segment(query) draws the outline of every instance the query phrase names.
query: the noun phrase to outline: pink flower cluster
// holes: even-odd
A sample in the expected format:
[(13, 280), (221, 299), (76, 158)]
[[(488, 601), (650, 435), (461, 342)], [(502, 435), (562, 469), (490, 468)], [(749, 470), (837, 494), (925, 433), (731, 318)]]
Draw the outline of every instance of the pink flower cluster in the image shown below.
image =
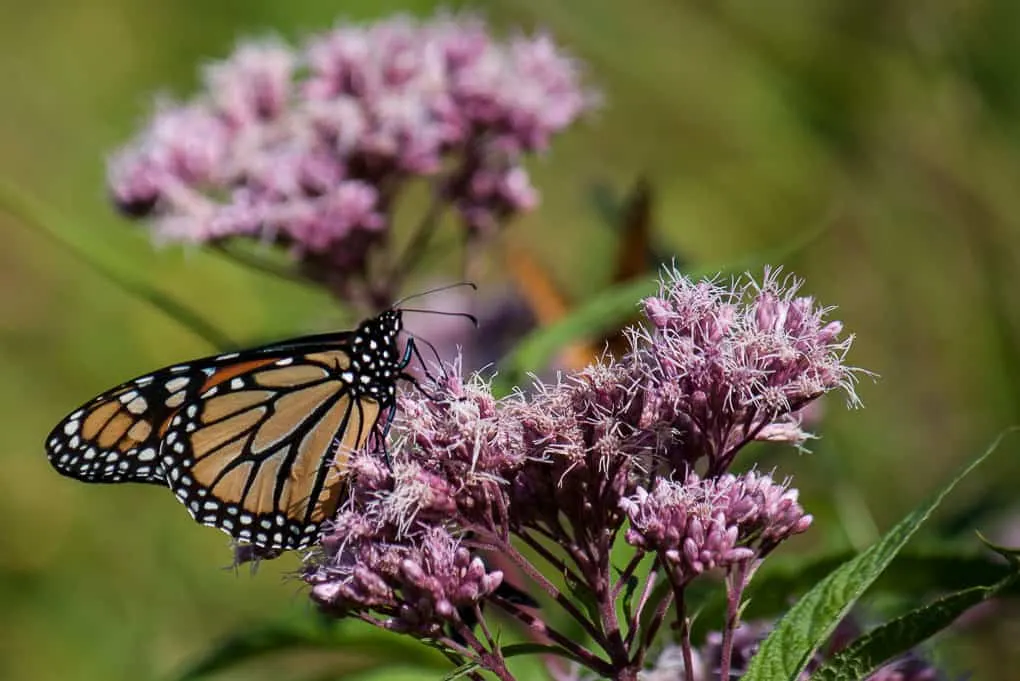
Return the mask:
[(329, 611), (340, 616), (353, 614), (384, 628), (410, 633), (423, 637), (437, 637), (447, 630), (455, 632), (471, 619), (469, 614), (486, 597), (497, 591), (503, 580), (502, 572), (488, 569), (481, 559), (474, 555), (455, 537), (441, 526), (434, 526), (411, 538), (402, 536), (396, 527), (370, 514), (348, 510), (336, 520), (350, 525), (342, 542), (335, 547), (335, 559), (329, 569), (309, 573), (305, 578), (312, 586), (312, 597)]
[[(652, 554), (676, 592), (708, 569), (739, 569), (739, 589), (761, 559), (785, 539), (807, 529), (812, 519), (797, 502), (797, 491), (757, 471), (738, 476), (725, 472), (740, 447), (792, 418), (793, 412), (826, 392), (843, 389), (854, 403), (853, 370), (841, 361), (850, 343), (811, 298), (794, 298), (797, 283), (767, 275), (762, 285), (735, 282), (732, 289), (690, 281), (673, 272), (664, 279), (662, 295), (644, 302), (653, 331), (631, 330), (632, 350), (624, 359), (596, 364), (572, 376), (497, 400), (481, 377), (462, 378), (456, 365), (440, 379), (399, 395), (391, 468), (370, 451), (356, 456), (349, 470), (352, 483), (347, 507), (323, 541), (324, 554), (306, 566), (314, 597), (324, 608), (368, 618), (372, 612), (386, 616), (383, 626), (421, 632), (420, 622), (429, 621), (432, 634), (444, 628), (458, 632), (481, 660), (486, 654), (483, 643), (465, 631), (466, 617), (485, 601), (493, 602), (606, 675), (597, 660), (543, 622), (540, 627), (514, 603), (496, 593), (504, 570), (488, 572), (478, 560), (489, 554), (521, 570), (570, 612), (570, 604), (518, 548), (527, 547), (551, 573), (588, 589), (601, 619), (593, 622), (577, 608), (571, 612), (614, 665), (632, 664), (644, 654), (629, 644), (606, 633), (621, 630), (615, 618), (625, 585), (635, 576), (642, 555)], [(419, 549), (439, 536), (465, 554), (440, 570)], [(638, 549), (636, 558), (618, 576), (610, 571), (613, 548), (621, 536)], [(433, 585), (423, 591), (410, 589), (404, 559), (422, 567), (412, 573)], [(638, 627), (644, 602), (630, 610), (632, 632)]]
[(632, 545), (657, 554), (671, 572), (674, 583), (684, 584), (705, 571), (730, 566), (764, 556), (770, 550), (789, 537), (807, 530), (813, 520), (797, 502), (797, 492), (775, 482), (771, 477), (752, 472), (737, 477), (729, 473), (713, 479), (702, 479), (691, 472), (683, 482), (658, 479), (651, 493), (638, 486), (633, 496), (621, 500), (621, 506), (631, 522), (625, 538)]
[(343, 268), (357, 275), (372, 248), (384, 242), (392, 221), (395, 200), (411, 179), (431, 178), (436, 201), (455, 206), (470, 230), (491, 230), (515, 213), (533, 208), (538, 197), (521, 162), (526, 154), (546, 149), (552, 136), (572, 124), (595, 100), (581, 87), (579, 65), (543, 34), (495, 40), (479, 18), (441, 16), (423, 21), (402, 17), (365, 25), (341, 25), (295, 49), (279, 41), (245, 42), (227, 60), (207, 66), (203, 74), (204, 90), (189, 103), (162, 102), (145, 128), (109, 161), (109, 186), (115, 201), (128, 215), (148, 218), (158, 238), (177, 241), (216, 242), (233, 237), (252, 237), (287, 246), (320, 268)]
[(851, 405), (858, 403), (853, 388), (857, 371), (846, 366), (843, 359), (854, 337), (841, 338), (842, 323), (825, 319), (829, 309), (819, 306), (812, 297), (796, 296), (801, 282), (791, 278), (780, 280), (778, 271), (767, 271), (761, 284), (750, 279), (728, 287), (712, 281), (691, 282), (677, 275), (663, 282), (660, 294), (644, 300), (644, 309), (653, 329), (634, 331), (647, 348), (646, 379), (656, 386), (647, 415), (663, 428), (685, 434), (671, 451), (676, 469), (707, 457), (710, 473), (717, 474), (726, 469), (738, 449), (752, 439), (783, 440), (798, 444), (807, 436), (797, 427), (797, 412), (821, 394), (839, 388), (845, 392)]

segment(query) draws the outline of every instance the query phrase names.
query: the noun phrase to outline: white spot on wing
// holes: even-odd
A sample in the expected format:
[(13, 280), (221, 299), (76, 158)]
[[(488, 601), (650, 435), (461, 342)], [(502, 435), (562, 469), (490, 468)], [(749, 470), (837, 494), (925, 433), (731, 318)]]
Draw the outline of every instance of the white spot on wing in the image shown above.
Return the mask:
[(143, 397), (139, 396), (127, 403), (127, 408), (130, 413), (137, 415), (143, 414), (147, 408), (147, 402)]
[(171, 393), (176, 392), (186, 387), (190, 379), (187, 377), (178, 377), (167, 382), (165, 385), (166, 390)]

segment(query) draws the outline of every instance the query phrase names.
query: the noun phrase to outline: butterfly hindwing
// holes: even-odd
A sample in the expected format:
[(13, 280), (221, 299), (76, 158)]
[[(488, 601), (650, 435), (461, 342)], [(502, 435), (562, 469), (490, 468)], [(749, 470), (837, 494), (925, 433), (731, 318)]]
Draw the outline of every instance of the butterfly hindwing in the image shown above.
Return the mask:
[(199, 398), (171, 419), (164, 441), (163, 463), (171, 489), (198, 522), (218, 527), (237, 539), (269, 548), (294, 549), (305, 545), (315, 538), (321, 522), (335, 514), (346, 478), (344, 463), (351, 452), (365, 445), (379, 418), (379, 401), (359, 392), (359, 374), (351, 371), (350, 355), (340, 348), (262, 362), (252, 365), (248, 371), (220, 380), (211, 376)]

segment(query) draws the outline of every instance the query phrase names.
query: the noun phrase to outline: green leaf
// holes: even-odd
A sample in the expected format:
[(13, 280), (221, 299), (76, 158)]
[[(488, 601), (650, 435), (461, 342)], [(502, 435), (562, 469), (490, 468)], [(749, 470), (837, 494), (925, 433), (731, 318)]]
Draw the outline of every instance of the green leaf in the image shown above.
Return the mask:
[(590, 620), (598, 623), (600, 615), (598, 600), (594, 592), (585, 583), (572, 578), (570, 575), (564, 575), (564, 582), (575, 602), (579, 604), (585, 609)]
[[(552, 645), (533, 643), (519, 643), (505, 646), (501, 650), (504, 659), (528, 655), (553, 655), (565, 658), (573, 661), (575, 658), (562, 648)], [(482, 668), (477, 662), (468, 662), (461, 665), (443, 677), (443, 681), (454, 681)]]
[[(579, 338), (596, 338), (614, 329), (634, 315), (642, 298), (656, 294), (659, 288), (659, 275), (655, 274), (611, 287), (601, 292), (557, 322), (537, 329), (524, 338), (511, 353), (501, 361), (497, 385), (499, 392), (508, 392), (511, 386), (519, 384), (529, 372), (547, 366), (557, 351)], [(696, 268), (684, 273), (689, 277), (696, 279), (721, 273), (743, 271), (769, 263), (782, 261), (808, 246), (824, 232), (824, 227), (800, 235), (782, 248), (774, 249), (722, 264)]]
[[(967, 588), (976, 583), (988, 584), (997, 581), (1009, 573), (1008, 567), (987, 552), (954, 544), (936, 544), (906, 549), (897, 556), (871, 588), (870, 593), (879, 592), (915, 602), (934, 594)], [(786, 611), (791, 603), (828, 574), (854, 556), (849, 550), (812, 556), (774, 556), (769, 558), (755, 576), (745, 593), (748, 603), (745, 615), (748, 620), (772, 618)], [(695, 627), (694, 638), (699, 639), (707, 630), (719, 629), (723, 620), (726, 604), (725, 592), (714, 588), (704, 599), (703, 616)]]
[(994, 584), (975, 586), (941, 598), (882, 625), (856, 640), (832, 658), (809, 678), (813, 681), (854, 681), (866, 677), (884, 663), (912, 648), (948, 626), (967, 609), (996, 595), (1004, 589), (1017, 581), (1020, 573), (1014, 573)]
[(176, 300), (149, 285), (119, 273), (68, 239), (57, 224), (63, 222), (50, 213), (38, 202), (10, 183), (0, 180), (0, 207), (40, 234), (50, 239), (53, 243), (105, 279), (129, 294), (151, 305), (195, 334), (220, 351), (236, 349), (236, 344), (198, 313)]
[(476, 662), (467, 662), (451, 671), (450, 673), (442, 677), (443, 681), (454, 681), (480, 669), (480, 665)]
[(1003, 434), (980, 456), (965, 468), (944, 488), (930, 500), (911, 513), (871, 547), (837, 569), (813, 588), (787, 612), (770, 635), (762, 644), (750, 664), (742, 681), (777, 681), (783, 679), (795, 680), (804, 669), (817, 648), (828, 639), (831, 633), (865, 591), (885, 570), (911, 537), (962, 479), (989, 456), (998, 446), (1005, 435)]
[(355, 631), (348, 627), (299, 622), (265, 624), (238, 631), (216, 644), (214, 648), (176, 677), (177, 681), (189, 681), (205, 677), (267, 655), (312, 649), (351, 653), (362, 666), (370, 665), (376, 668), (396, 665), (407, 666), (417, 665), (434, 669), (445, 669), (449, 662), (414, 640), (373, 630)]

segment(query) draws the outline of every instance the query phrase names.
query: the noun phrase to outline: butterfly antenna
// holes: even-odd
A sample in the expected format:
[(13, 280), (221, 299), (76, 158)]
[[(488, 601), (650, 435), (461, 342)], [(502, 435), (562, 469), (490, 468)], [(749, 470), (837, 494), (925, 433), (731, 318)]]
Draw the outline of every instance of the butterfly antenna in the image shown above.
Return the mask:
[(397, 309), (404, 303), (411, 300), (433, 294), (461, 287), (470, 287), (473, 291), (477, 291), (477, 285), (472, 282), (466, 281), (462, 281), (438, 287), (403, 297), (392, 304), (391, 309)]
[(460, 312), (433, 310), (414, 308), (401, 308), (401, 312), (406, 312), (424, 314), (431, 314), (443, 316), (458, 317), (466, 319), (477, 329), (479, 325), (477, 317), (472, 314), (464, 312)]

